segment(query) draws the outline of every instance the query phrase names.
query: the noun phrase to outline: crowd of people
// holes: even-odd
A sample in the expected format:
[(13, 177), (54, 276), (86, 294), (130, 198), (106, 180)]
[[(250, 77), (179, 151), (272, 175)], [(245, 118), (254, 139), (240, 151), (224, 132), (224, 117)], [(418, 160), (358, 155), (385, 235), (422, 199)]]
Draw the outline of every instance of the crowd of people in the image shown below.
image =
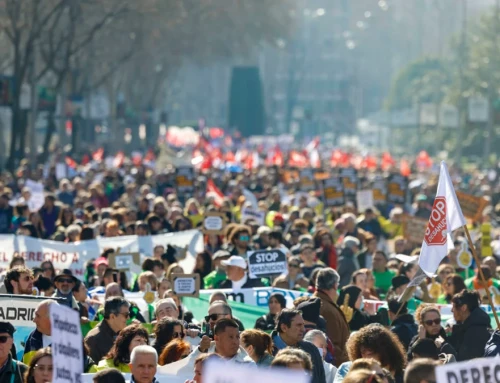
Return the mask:
[[(144, 236), (201, 229), (206, 212), (223, 212), (226, 220), (223, 234), (204, 234), (204, 251), (195, 255), (195, 267), (186, 271), (179, 262), (188, 254), (166, 243), (155, 247), (152, 254), (144, 254), (141, 273), (134, 275), (110, 267), (109, 258), (114, 249), (106, 249), (87, 262), (84, 279), (77, 278), (70, 269), (57, 269), (49, 259), (29, 268), (24, 258), (13, 253), (3, 275), (2, 294), (32, 295), (34, 290), (48, 298), (40, 302), (33, 317), (36, 327), (26, 340), (21, 359), (12, 342), (16, 329), (10, 322), (0, 322), (0, 383), (39, 383), (51, 381), (52, 370), (50, 305), (65, 305), (79, 312), (82, 323), (99, 322), (85, 337), (83, 371), (94, 374), (94, 382), (123, 382), (123, 373), (130, 373), (135, 383), (152, 383), (163, 368), (183, 362), (178, 373), (192, 373), (194, 382), (203, 382), (203, 366), (208, 360), (217, 359), (267, 368), (285, 367), (309, 374), (312, 383), (434, 382), (435, 366), (500, 354), (500, 335), (492, 330), (490, 317), (482, 308), (488, 289), (498, 298), (497, 239), (494, 231), (488, 241), (477, 235), (475, 248), (483, 262), (464, 268), (459, 259), (460, 248), (469, 246), (462, 231), (454, 232), (455, 246), (441, 264), (434, 278), (423, 281), (406, 301), (399, 299), (417, 272), (420, 248), (403, 235), (403, 214), (429, 219), (436, 186), (432, 174), (407, 192), (413, 203), (399, 206), (387, 203), (358, 211), (354, 200), (334, 208), (326, 207), (318, 193), (299, 193), (299, 182), (283, 182), (283, 174), (278, 167), (263, 167), (236, 173), (218, 170), (195, 174), (190, 195), (179, 192), (174, 167), (159, 171), (126, 163), (119, 169), (105, 169), (102, 164), (70, 179), (57, 179), (54, 167), (44, 177), (42, 169), (32, 170), (24, 163), (14, 177), (5, 174), (0, 185), (0, 232), (71, 243), (103, 237), (130, 235)], [(303, 292), (290, 308), (279, 291), (269, 296), (269, 314), (256, 318), (254, 328), (247, 328), (234, 314), (224, 289), (236, 290), (266, 286)], [(199, 273), (202, 289), (213, 290), (206, 317), (195, 317), (173, 290), (171, 275)], [(487, 198), (490, 204), (471, 229), (487, 221), (495, 228), (500, 194), (495, 180), (479, 172), (455, 178), (456, 185)], [(287, 272), (268, 278), (251, 278), (248, 269), (248, 251), (279, 248), (286, 254)], [(43, 180), (46, 198), (40, 210), (30, 210), (31, 190), (24, 185), (28, 179)], [(145, 310), (127, 296), (130, 291), (155, 294)], [(265, 213), (264, 223), (242, 213), (251, 207)], [(453, 317), (445, 321), (440, 305), (451, 305)], [(207, 192), (207, 183), (215, 185), (222, 196)], [(478, 268), (486, 275), (486, 285), (478, 276)], [(372, 175), (359, 173), (360, 181)], [(151, 334), (144, 323), (153, 326)]]

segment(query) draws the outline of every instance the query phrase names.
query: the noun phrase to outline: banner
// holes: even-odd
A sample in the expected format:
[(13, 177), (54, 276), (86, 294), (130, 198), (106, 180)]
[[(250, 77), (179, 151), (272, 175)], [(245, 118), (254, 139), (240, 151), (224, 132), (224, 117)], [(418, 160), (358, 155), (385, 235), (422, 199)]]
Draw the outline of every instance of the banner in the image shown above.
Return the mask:
[(261, 226), (265, 225), (265, 222), (266, 212), (262, 211), (257, 211), (251, 208), (243, 208), (241, 212), (241, 222), (243, 223), (250, 219), (255, 221)]
[(307, 168), (305, 169), (301, 169), (299, 175), (299, 181), (300, 189), (305, 192), (307, 192), (315, 190), (315, 179), (313, 170), (311, 168)]
[(356, 193), (358, 189), (358, 177), (356, 169), (352, 168), (341, 168), (340, 171), (340, 176), (342, 180), (344, 188), (344, 193), (346, 197), (356, 197)]
[(488, 205), (490, 203), (482, 197), (478, 197), (468, 194), (462, 192), (456, 191), (456, 195), (458, 199), (460, 206), (465, 217), (475, 221), (479, 220), (482, 217), (483, 211)]
[(202, 233), (197, 230), (190, 230), (180, 232), (148, 236), (124, 236), (108, 238), (100, 237), (94, 240), (81, 241), (77, 243), (68, 243), (46, 240), (30, 237), (11, 235), (0, 235), (0, 273), (6, 270), (13, 256), (18, 255), (24, 258), (28, 267), (39, 267), (40, 263), (46, 260), (52, 261), (57, 272), (65, 268), (71, 269), (76, 278), (83, 278), (85, 270), (85, 263), (92, 259), (98, 258), (105, 248), (120, 249), (120, 253), (133, 252), (140, 252), (142, 261), (147, 256), (152, 256), (154, 247), (158, 245), (166, 246), (169, 244), (177, 248), (180, 255), (179, 264), (187, 272), (191, 272), (194, 267), (196, 254), (203, 251), (204, 247)]
[(427, 225), (428, 221), (424, 219), (406, 214), (403, 217), (403, 235), (406, 240), (415, 244), (421, 244), (424, 238), (425, 232)]
[(344, 188), (342, 180), (340, 177), (331, 177), (323, 181), (323, 188), (324, 202), (327, 207), (333, 207), (344, 206), (345, 202)]
[(387, 198), (387, 182), (386, 178), (378, 176), (372, 183), (373, 199), (375, 204), (383, 204), (386, 202)]
[(478, 382), (498, 382), (500, 379), (500, 358), (477, 358), (479, 359), (469, 360), (469, 361), (444, 364), (436, 367), (435, 374), (437, 383), (450, 383), (469, 382), (473, 383)]
[(407, 177), (405, 177), (399, 174), (393, 174), (389, 176), (387, 186), (387, 202), (398, 205), (404, 205), (406, 201), (406, 195), (408, 187), (408, 181)]

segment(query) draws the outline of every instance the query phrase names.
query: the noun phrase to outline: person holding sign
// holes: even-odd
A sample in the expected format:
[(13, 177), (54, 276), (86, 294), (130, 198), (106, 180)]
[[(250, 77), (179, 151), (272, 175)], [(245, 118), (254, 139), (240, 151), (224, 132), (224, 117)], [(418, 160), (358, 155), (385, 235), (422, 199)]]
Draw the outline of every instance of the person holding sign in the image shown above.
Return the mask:
[(229, 289), (237, 290), (247, 288), (264, 287), (264, 285), (260, 279), (249, 279), (247, 271), (247, 263), (243, 257), (234, 255), (227, 260), (221, 262), (222, 266), (226, 266), (227, 279), (225, 281), (221, 282), (218, 288), (224, 289), (228, 288)]

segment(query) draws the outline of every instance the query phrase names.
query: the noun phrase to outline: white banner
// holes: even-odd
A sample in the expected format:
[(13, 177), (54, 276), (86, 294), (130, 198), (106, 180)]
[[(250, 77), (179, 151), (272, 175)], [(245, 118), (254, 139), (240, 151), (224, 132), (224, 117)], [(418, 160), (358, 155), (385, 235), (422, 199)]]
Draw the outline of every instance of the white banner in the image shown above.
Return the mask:
[(500, 358), (481, 358), (463, 362), (446, 364), (436, 367), (436, 379), (437, 383), (481, 382), (498, 382), (500, 377)]
[(50, 315), (52, 334), (52, 340), (53, 370), (53, 383), (80, 383), (83, 370), (83, 341), (80, 324), (80, 317), (78, 312), (62, 305), (54, 304), (50, 306)]
[(100, 237), (94, 240), (83, 241), (76, 243), (67, 243), (22, 236), (10, 235), (0, 235), (0, 272), (5, 271), (14, 255), (19, 255), (24, 258), (28, 267), (38, 267), (42, 261), (49, 260), (53, 262), (56, 270), (71, 269), (76, 277), (83, 278), (85, 270), (85, 261), (98, 258), (105, 248), (120, 248), (120, 253), (141, 252), (141, 262), (146, 257), (152, 257), (154, 246), (161, 245), (165, 247), (169, 244), (179, 249), (181, 253), (186, 249), (186, 256), (178, 262), (187, 274), (194, 268), (196, 254), (204, 250), (203, 236), (199, 230), (189, 230), (176, 233), (172, 233), (149, 236), (124, 236), (108, 238)]

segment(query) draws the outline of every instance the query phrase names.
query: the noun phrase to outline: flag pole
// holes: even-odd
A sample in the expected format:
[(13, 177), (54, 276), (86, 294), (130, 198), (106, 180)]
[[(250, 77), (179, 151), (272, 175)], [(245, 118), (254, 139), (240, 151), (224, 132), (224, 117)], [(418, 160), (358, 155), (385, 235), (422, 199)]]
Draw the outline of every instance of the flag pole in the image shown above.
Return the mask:
[(488, 285), (482, 270), (480, 266), (481, 264), (480, 260), (476, 252), (475, 247), (472, 241), (470, 234), (466, 225), (463, 226), (468, 242), (470, 248), (478, 269), (479, 274), (483, 282), (484, 287), (486, 291), (489, 304), (491, 308), (498, 328), (500, 328), (500, 321), (495, 309), (495, 307), (491, 295)]

